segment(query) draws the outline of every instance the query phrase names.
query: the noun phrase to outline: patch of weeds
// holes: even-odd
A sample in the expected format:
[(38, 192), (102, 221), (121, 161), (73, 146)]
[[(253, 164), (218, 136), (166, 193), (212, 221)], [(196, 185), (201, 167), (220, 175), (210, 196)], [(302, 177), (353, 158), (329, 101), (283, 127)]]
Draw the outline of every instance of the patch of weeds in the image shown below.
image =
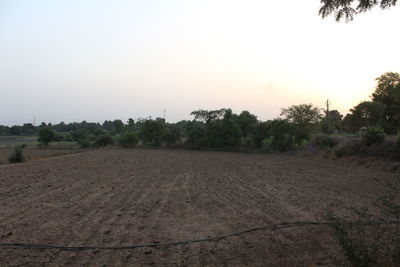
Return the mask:
[(348, 263), (352, 266), (400, 266), (400, 198), (398, 193), (400, 188), (400, 175), (394, 179), (394, 183), (388, 184), (388, 194), (378, 197), (376, 205), (379, 207), (379, 215), (371, 215), (367, 208), (359, 209), (351, 208), (351, 214), (354, 219), (350, 222), (344, 218), (329, 212), (326, 217), (332, 231), (344, 254)]
[(382, 128), (378, 126), (369, 126), (371, 127), (367, 127), (365, 131), (362, 132), (362, 140), (365, 145), (370, 146), (377, 143), (383, 143), (385, 140), (385, 134)]
[(337, 143), (337, 141), (332, 137), (328, 135), (322, 134), (318, 134), (320, 135), (316, 135), (311, 142), (318, 146), (324, 148), (330, 147), (334, 147)]
[(343, 145), (339, 145), (334, 148), (334, 153), (335, 157), (340, 158), (344, 156), (345, 154), (345, 147)]
[(25, 146), (25, 145), (23, 146), (16, 146), (14, 147), (14, 151), (12, 153), (9, 157), (8, 159), (9, 163), (20, 163), (24, 161), (23, 150), (23, 149)]

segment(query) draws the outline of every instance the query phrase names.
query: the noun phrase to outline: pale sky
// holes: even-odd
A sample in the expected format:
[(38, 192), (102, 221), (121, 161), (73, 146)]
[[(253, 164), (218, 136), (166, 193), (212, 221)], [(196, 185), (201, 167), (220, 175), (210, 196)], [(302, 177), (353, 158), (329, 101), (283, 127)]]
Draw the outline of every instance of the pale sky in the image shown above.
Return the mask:
[(374, 89), (375, 78), (388, 71), (400, 72), (400, 36), (397, 29), (400, 24), (400, 7), (382, 11), (378, 8), (358, 16), (350, 23), (336, 23), (333, 18), (322, 19), (318, 14), (320, 0), (305, 1), (293, 0), (280, 1), (264, 0), (125, 0), (0, 0), (0, 124), (20, 124), (31, 121), (36, 117), (37, 122), (102, 121), (106, 119), (149, 117), (162, 117), (164, 108), (169, 122), (192, 118), (190, 112), (196, 109), (232, 108), (235, 113), (247, 109), (263, 120), (278, 117), (281, 108), (295, 104), (312, 103), (321, 107), (328, 97), (332, 103), (331, 108), (340, 110), (344, 114), (361, 100), (368, 100)]

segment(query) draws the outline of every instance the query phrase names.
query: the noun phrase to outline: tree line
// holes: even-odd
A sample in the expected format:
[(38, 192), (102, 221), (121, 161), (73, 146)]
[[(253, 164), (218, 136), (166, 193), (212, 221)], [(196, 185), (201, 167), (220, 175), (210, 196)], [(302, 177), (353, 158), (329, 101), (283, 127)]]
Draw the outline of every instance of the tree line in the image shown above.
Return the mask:
[(107, 120), (102, 123), (82, 122), (51, 124), (42, 123), (39, 127), (28, 123), (21, 126), (0, 126), (0, 135), (39, 135), (39, 140), (43, 145), (53, 141), (76, 141), (83, 147), (108, 145), (115, 142), (129, 148), (139, 143), (148, 146), (183, 146), (193, 148), (235, 148), (239, 147), (252, 148), (268, 147), (272, 149), (283, 151), (306, 142), (315, 134), (320, 133), (330, 134), (337, 133), (355, 133), (369, 127), (377, 127), (389, 134), (396, 134), (400, 128), (400, 77), (398, 73), (388, 72), (377, 78), (377, 84), (370, 101), (363, 101), (351, 109), (345, 117), (336, 110), (329, 110), (329, 104), (325, 109), (309, 104), (294, 105), (281, 110), (280, 117), (272, 120), (264, 121), (258, 120), (257, 116), (245, 110), (236, 115), (229, 107), (216, 110), (196, 110), (191, 113), (194, 119), (180, 121), (176, 123), (166, 123), (163, 118), (134, 120), (130, 118), (126, 123), (121, 120)]

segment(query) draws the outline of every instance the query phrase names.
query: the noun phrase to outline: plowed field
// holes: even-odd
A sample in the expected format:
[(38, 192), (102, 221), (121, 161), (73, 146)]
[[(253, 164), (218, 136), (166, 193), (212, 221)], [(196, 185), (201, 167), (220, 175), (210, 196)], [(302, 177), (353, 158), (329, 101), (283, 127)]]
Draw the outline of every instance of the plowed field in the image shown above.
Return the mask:
[[(350, 206), (370, 206), (384, 189), (392, 174), (327, 160), (307, 158), (285, 154), (273, 154), (265, 155), (196, 151), (135, 149), (131, 150), (100, 150), (39, 160), (21, 164), (0, 166), (0, 242), (18, 242), (74, 246), (119, 246), (150, 243), (161, 243), (217, 236), (223, 234), (276, 223), (298, 221), (323, 221), (328, 209), (344, 215)], [(120, 250), (99, 250), (77, 251), (0, 248), (0, 266), (206, 266), (325, 265), (336, 265), (343, 259), (341, 253), (328, 228), (324, 226), (306, 226), (286, 229), (263, 230), (229, 238), (216, 242), (195, 243), (177, 246)]]

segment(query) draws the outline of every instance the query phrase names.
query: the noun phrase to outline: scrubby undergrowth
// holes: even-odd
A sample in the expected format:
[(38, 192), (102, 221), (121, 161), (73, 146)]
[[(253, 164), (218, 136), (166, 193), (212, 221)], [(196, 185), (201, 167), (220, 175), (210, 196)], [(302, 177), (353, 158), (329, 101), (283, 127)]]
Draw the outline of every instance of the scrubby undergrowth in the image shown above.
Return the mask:
[(365, 142), (365, 139), (358, 137), (352, 137), (319, 135), (314, 137), (312, 141), (298, 150), (300, 154), (320, 156), (324, 158), (337, 159), (343, 159), (349, 162), (354, 162), (374, 168), (388, 170), (394, 172), (400, 171), (400, 149), (397, 140), (383, 140), (379, 137), (379, 141), (371, 144), (370, 142)]

